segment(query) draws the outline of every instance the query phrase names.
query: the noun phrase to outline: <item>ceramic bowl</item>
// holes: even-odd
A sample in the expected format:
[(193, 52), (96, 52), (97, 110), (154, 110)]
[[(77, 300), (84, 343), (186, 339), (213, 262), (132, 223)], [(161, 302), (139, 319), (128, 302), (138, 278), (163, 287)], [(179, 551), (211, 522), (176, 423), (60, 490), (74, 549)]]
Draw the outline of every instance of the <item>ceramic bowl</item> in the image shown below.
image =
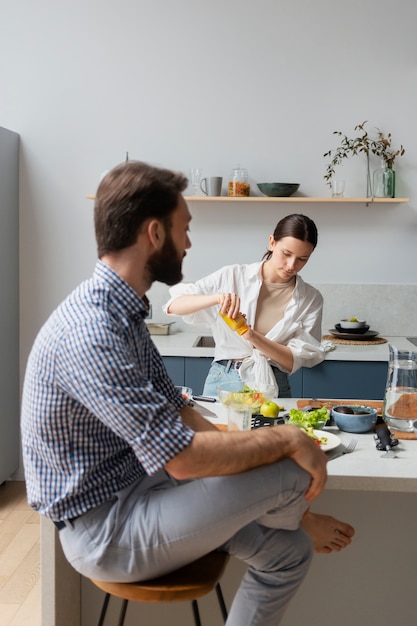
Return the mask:
[(252, 413), (258, 413), (261, 406), (265, 401), (272, 400), (275, 391), (273, 385), (265, 385), (258, 389), (253, 391), (245, 391), (245, 386), (243, 382), (239, 381), (232, 382), (219, 384), (217, 388), (217, 393), (220, 400), (225, 406), (242, 405), (250, 406), (252, 410)]
[(192, 393), (193, 393), (191, 388), (186, 386), (176, 386), (176, 388), (185, 400), (191, 400), (192, 398)]
[(348, 319), (341, 319), (339, 323), (341, 328), (344, 329), (358, 329), (362, 328), (366, 325), (366, 321), (364, 320), (351, 321)]
[(281, 183), (258, 183), (257, 185), (260, 191), (264, 194), (269, 197), (288, 197), (295, 193), (299, 188), (301, 184)]
[[(345, 405), (332, 408), (331, 415), (336, 425), (340, 430), (351, 433), (364, 433), (372, 431), (377, 421), (377, 409), (371, 407), (359, 405)], [(341, 412), (348, 409), (348, 408), (352, 410), (352, 413)]]
[(370, 328), (371, 327), (367, 324), (361, 327), (357, 328), (342, 328), (339, 322), (338, 324), (335, 324), (335, 329), (339, 332), (345, 333), (360, 334), (365, 334)]

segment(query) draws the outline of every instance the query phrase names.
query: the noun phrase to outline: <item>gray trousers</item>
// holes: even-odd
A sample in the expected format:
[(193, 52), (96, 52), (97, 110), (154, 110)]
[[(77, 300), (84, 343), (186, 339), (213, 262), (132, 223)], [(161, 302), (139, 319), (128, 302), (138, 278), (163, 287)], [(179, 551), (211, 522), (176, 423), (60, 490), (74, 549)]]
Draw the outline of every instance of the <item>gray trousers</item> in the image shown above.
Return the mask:
[(155, 577), (173, 570), (215, 549), (223, 550), (245, 562), (248, 567), (234, 599), (227, 622), (228, 626), (277, 626), (289, 601), (306, 575), (312, 556), (312, 541), (299, 526), (301, 518), (308, 506), (304, 496), (310, 480), (309, 475), (291, 460), (286, 460), (235, 475), (177, 482), (164, 472), (142, 478), (127, 488), (117, 493), (112, 500), (91, 510), (67, 525), (59, 534), (64, 553), (74, 568), (85, 576), (108, 581), (134, 581)]

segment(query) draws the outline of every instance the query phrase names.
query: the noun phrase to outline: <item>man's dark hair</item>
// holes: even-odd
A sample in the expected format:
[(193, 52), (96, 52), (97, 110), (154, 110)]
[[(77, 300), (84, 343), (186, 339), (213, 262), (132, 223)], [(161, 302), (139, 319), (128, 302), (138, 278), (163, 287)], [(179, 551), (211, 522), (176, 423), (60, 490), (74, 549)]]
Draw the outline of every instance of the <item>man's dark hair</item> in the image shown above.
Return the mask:
[(165, 169), (155, 167), (140, 161), (127, 161), (113, 168), (101, 181), (97, 190), (94, 211), (95, 231), (99, 258), (108, 253), (115, 252), (128, 247), (134, 243), (144, 221), (150, 218), (154, 218), (162, 220), (166, 228), (170, 227), (172, 213), (178, 204), (179, 196), (185, 189), (188, 182), (186, 177), (182, 174)]

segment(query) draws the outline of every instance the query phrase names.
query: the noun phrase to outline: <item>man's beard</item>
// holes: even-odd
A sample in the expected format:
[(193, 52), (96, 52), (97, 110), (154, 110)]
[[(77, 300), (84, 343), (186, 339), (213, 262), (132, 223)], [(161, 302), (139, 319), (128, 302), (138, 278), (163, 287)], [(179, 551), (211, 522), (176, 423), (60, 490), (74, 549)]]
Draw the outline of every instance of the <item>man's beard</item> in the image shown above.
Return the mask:
[(179, 259), (178, 253), (173, 243), (171, 235), (168, 234), (161, 250), (153, 254), (149, 259), (147, 263), (147, 268), (151, 281), (152, 282), (156, 281), (164, 283), (168, 285), (173, 285), (181, 281), (183, 276), (182, 271), (182, 259)]

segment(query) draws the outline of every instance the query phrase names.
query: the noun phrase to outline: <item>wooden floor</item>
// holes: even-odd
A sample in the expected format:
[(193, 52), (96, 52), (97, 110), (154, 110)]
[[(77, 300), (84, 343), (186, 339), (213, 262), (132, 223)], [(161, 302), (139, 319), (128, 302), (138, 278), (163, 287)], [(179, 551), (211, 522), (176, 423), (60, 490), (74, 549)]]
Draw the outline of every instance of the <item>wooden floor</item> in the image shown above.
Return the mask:
[(40, 585), (40, 524), (39, 515), (31, 510), (27, 505), (24, 482), (10, 481), (0, 486), (0, 626), (41, 626)]

